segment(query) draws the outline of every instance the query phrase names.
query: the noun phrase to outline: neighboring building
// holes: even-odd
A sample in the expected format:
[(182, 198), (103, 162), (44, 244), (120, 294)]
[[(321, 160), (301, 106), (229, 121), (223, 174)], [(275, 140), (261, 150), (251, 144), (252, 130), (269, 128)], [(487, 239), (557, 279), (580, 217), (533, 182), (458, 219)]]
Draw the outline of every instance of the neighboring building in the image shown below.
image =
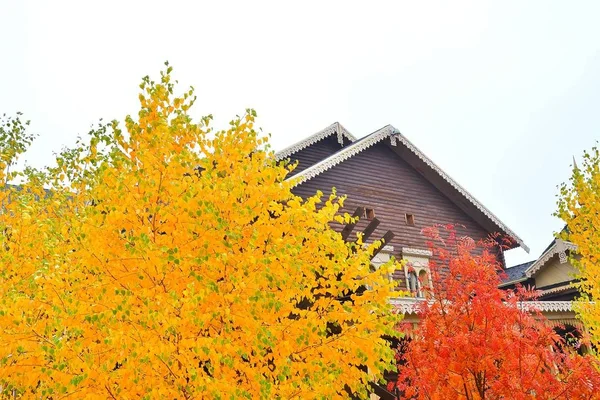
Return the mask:
[[(364, 214), (356, 227), (358, 232), (367, 229), (376, 240), (392, 230), (394, 237), (377, 257), (380, 262), (385, 262), (392, 255), (398, 259), (405, 258), (411, 262), (412, 268), (408, 265), (393, 274), (393, 278), (398, 284), (398, 289), (411, 291), (416, 298), (423, 296), (420, 283), (430, 279), (428, 267), (431, 254), (421, 230), (435, 224), (456, 224), (457, 233), (469, 236), (476, 240), (487, 238), (492, 234), (500, 234), (511, 241), (508, 248), (521, 247), (529, 251), (523, 241), (491, 212), (426, 156), (392, 126), (388, 125), (360, 139), (356, 139), (340, 123), (335, 123), (325, 129), (277, 153), (277, 159), (290, 159), (299, 163), (289, 178), (299, 180), (293, 192), (305, 198), (321, 190), (326, 196), (331, 188), (335, 187), (338, 194), (349, 196), (344, 204), (344, 211), (352, 214), (360, 207), (364, 208)], [(503, 251), (498, 246), (496, 255), (500, 263), (505, 266)]]
[(500, 287), (504, 289), (513, 289), (518, 284), (539, 291), (540, 296), (537, 302), (531, 302), (540, 309), (551, 325), (555, 326), (556, 331), (568, 340), (579, 337), (579, 332), (583, 331), (584, 327), (576, 317), (572, 309), (572, 302), (578, 295), (577, 289), (574, 285), (576, 270), (569, 260), (578, 257), (576, 253), (577, 247), (573, 243), (560, 239), (554, 239), (536, 260), (505, 269), (506, 274)]

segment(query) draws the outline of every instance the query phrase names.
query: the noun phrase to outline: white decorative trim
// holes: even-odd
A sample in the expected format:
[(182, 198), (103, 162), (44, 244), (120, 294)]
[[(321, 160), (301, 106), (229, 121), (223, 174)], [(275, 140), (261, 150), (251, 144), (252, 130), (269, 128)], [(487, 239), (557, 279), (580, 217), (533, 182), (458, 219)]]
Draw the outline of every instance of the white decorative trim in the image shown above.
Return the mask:
[[(380, 252), (387, 253), (393, 253), (394, 251), (394, 247), (390, 245), (384, 245), (384, 246), (380, 251)], [(373, 244), (373, 242), (371, 241), (367, 241), (369, 242), (363, 243), (363, 248), (367, 249), (367, 248)]]
[(569, 284), (541, 291), (541, 295), (543, 296), (549, 294), (557, 293), (570, 289), (574, 288), (574, 286), (573, 285), (569, 283)]
[[(518, 308), (524, 311), (530, 311), (537, 310), (541, 312), (568, 312), (572, 311), (572, 301), (524, 301), (518, 303)], [(433, 300), (428, 300), (421, 298), (406, 297), (404, 298), (393, 298), (389, 300), (390, 304), (398, 311), (403, 314), (413, 314), (417, 312), (422, 304), (427, 300), (431, 305)]]
[(427, 157), (395, 128), (391, 125), (387, 125), (362, 139), (355, 142), (354, 143), (306, 169), (289, 179), (295, 179), (296, 186), (315, 177), (374, 145), (384, 139), (392, 136), (417, 156), (422, 161), (432, 169), (488, 218), (498, 227), (516, 241), (525, 251), (529, 252), (529, 248), (518, 235), (517, 235), (504, 224), (490, 211), (479, 202), (467, 191), (457, 183), (431, 160)]
[(381, 250), (381, 252), (392, 253), (394, 251), (394, 247), (390, 245), (384, 245), (384, 246)]
[(326, 158), (318, 163), (313, 165), (289, 179), (295, 180), (295, 186), (296, 186), (315, 177), (328, 170), (379, 142), (391, 134), (396, 132), (392, 126), (388, 125), (386, 127), (382, 128), (362, 139), (351, 144), (347, 147)]
[(558, 253), (559, 257), (559, 261), (562, 265), (563, 264), (567, 263), (567, 256), (565, 251), (561, 251)]
[(396, 135), (391, 135), (390, 138), (390, 142), (391, 146), (397, 146), (397, 144), (396, 139), (397, 139)]
[(345, 138), (352, 142), (356, 141), (356, 138), (342, 126), (339, 122), (336, 122), (324, 129), (308, 137), (303, 140), (285, 148), (275, 154), (276, 160), (282, 160), (299, 151), (317, 142), (326, 138), (335, 133), (337, 134), (337, 139), (339, 144), (343, 145), (343, 139)]
[(521, 310), (528, 311), (537, 310), (543, 312), (567, 312), (572, 311), (572, 301), (522, 301), (524, 302), (519, 302), (518, 306)]
[(402, 314), (412, 314), (416, 313), (419, 309), (421, 304), (428, 300), (423, 298), (407, 297), (402, 298), (393, 298), (389, 300), (390, 304), (392, 305), (395, 310)]
[(567, 262), (566, 251), (577, 251), (577, 246), (570, 242), (564, 241), (560, 239), (556, 239), (554, 244), (533, 263), (525, 272), (526, 276), (530, 278), (538, 271), (557, 254), (559, 255), (559, 261), (563, 264)]
[(433, 254), (431, 250), (412, 248), (403, 247), (402, 250), (402, 255), (405, 256), (430, 257), (433, 255)]

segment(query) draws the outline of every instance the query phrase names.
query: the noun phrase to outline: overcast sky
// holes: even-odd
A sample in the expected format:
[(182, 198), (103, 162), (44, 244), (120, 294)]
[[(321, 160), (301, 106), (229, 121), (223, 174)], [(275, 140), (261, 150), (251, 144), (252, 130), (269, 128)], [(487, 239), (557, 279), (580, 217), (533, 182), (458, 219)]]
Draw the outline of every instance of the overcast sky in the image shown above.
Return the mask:
[(183, 89), (193, 84), (199, 97), (194, 113), (198, 116), (213, 113), (219, 126), (251, 106), (259, 112), (259, 125), (272, 134), (272, 145), (278, 150), (338, 120), (358, 138), (391, 123), (525, 240), (533, 251), (512, 250), (506, 257), (509, 265), (538, 257), (562, 223), (551, 215), (555, 208), (558, 183), (568, 179), (572, 157), (593, 146), (600, 133), (600, 1), (408, 2), (330, 2), (253, 2), (103, 1), (44, 1), (0, 0), (0, 113), (22, 111), (32, 121), (31, 130), (41, 135), (28, 156), (31, 164), (44, 165), (52, 160), (52, 152), (72, 143), (100, 118), (119, 119), (137, 110), (138, 83), (145, 74), (156, 76), (168, 59)]

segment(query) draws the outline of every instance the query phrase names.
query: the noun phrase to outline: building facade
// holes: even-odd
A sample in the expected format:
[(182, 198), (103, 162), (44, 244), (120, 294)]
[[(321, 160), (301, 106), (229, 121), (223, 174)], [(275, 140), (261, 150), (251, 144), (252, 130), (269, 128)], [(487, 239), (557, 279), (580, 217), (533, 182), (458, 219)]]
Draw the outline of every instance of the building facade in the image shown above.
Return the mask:
[[(537, 260), (507, 269), (503, 251), (520, 247), (529, 252), (523, 240), (415, 146), (395, 128), (389, 125), (359, 139), (352, 135), (339, 123), (335, 123), (277, 153), (278, 160), (288, 159), (298, 164), (288, 179), (294, 179), (294, 193), (305, 199), (321, 190), (326, 197), (334, 187), (338, 195), (347, 195), (342, 211), (362, 217), (355, 227), (357, 232), (368, 232), (375, 241), (386, 236), (391, 238), (372, 261), (375, 267), (389, 260), (391, 256), (408, 261), (403, 268), (394, 272), (392, 277), (398, 289), (409, 293), (408, 297), (403, 296), (390, 300), (396, 309), (404, 314), (404, 321), (418, 323), (417, 309), (420, 302), (426, 301), (422, 285), (430, 280), (429, 265), (432, 255), (421, 229), (438, 224), (454, 224), (458, 234), (468, 236), (477, 241), (494, 237), (499, 242), (495, 254), (504, 271), (503, 288), (514, 288), (515, 284), (531, 285), (542, 291), (539, 301), (523, 303), (523, 307), (537, 307), (547, 317), (560, 333), (568, 335), (582, 328), (575, 318), (571, 305), (576, 292), (573, 286), (573, 267), (568, 261), (568, 255), (575, 250), (572, 244), (556, 239)], [(382, 387), (376, 387), (376, 393), (383, 398), (396, 398)], [(342, 231), (345, 227), (340, 225), (333, 228)]]
[[(335, 123), (325, 129), (277, 153), (276, 157), (281, 160), (288, 159), (299, 164), (288, 179), (295, 179), (294, 193), (305, 198), (313, 195), (321, 189), (326, 196), (333, 186), (338, 194), (347, 196), (343, 211), (352, 214), (358, 209), (365, 209), (356, 227), (359, 232), (369, 227), (373, 238), (378, 239), (390, 231), (395, 235), (387, 244), (374, 263), (383, 262), (391, 256), (410, 261), (402, 270), (394, 271), (393, 278), (399, 290), (409, 291), (415, 299), (424, 296), (419, 283), (429, 280), (428, 265), (431, 257), (426, 238), (421, 234), (422, 229), (438, 224), (455, 224), (458, 234), (471, 237), (475, 240), (485, 239), (497, 233), (509, 241), (508, 249), (519, 247), (529, 250), (524, 242), (497, 217), (417, 148), (394, 127), (388, 125), (360, 139), (353, 136), (340, 123)], [(506, 268), (502, 246), (496, 246), (496, 258)]]

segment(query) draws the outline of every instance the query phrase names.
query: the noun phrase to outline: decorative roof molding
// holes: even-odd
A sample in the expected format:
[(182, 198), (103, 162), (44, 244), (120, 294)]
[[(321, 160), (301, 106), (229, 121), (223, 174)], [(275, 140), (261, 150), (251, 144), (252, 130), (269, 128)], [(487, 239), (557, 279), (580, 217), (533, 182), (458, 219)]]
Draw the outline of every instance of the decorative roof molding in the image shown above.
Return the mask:
[(541, 296), (544, 296), (550, 294), (558, 293), (571, 289), (576, 288), (570, 283), (565, 285), (541, 291)]
[(428, 257), (431, 257), (433, 254), (431, 250), (412, 248), (403, 247), (402, 250), (402, 255), (405, 256)]
[(523, 301), (518, 304), (519, 308), (524, 311), (537, 310), (541, 312), (568, 312), (572, 311), (572, 301)]
[(295, 186), (296, 186), (315, 177), (372, 146), (391, 135), (398, 133), (393, 126), (387, 125), (364, 138), (353, 143), (341, 150), (304, 170), (291, 178), (295, 180)]
[(275, 153), (276, 160), (282, 160), (307, 147), (334, 134), (337, 134), (338, 144), (343, 145), (343, 139), (345, 138), (352, 142), (356, 141), (356, 138), (342, 126), (339, 122), (336, 122), (326, 128), (292, 145), (287, 147), (280, 151)]
[[(519, 310), (528, 311), (532, 311), (536, 310), (542, 312), (568, 312), (572, 311), (572, 301), (524, 301), (518, 303)], [(422, 304), (428, 300), (421, 298), (416, 298), (406, 297), (404, 298), (396, 298), (390, 299), (390, 303), (397, 312), (404, 314), (416, 314)]]
[(394, 310), (402, 314), (415, 314), (419, 309), (422, 304), (428, 300), (423, 298), (407, 297), (403, 297), (401, 298), (393, 298), (389, 300), (390, 304), (393, 306)]
[(455, 181), (407, 139), (395, 128), (390, 124), (355, 142), (343, 149), (306, 169), (293, 177), (296, 186), (315, 177), (374, 145), (379, 142), (389, 137), (391, 146), (396, 146), (398, 141), (417, 156), (419, 159), (427, 165), (452, 187), (456, 190), (499, 228), (515, 240), (525, 251), (529, 252), (529, 248), (518, 235), (517, 235), (504, 224), (489, 210), (478, 201), (465, 189)]
[(566, 254), (566, 251), (577, 251), (577, 246), (571, 242), (560, 240), (562, 239), (556, 239), (553, 245), (545, 252), (525, 271), (525, 275), (530, 278), (544, 266), (548, 262), (557, 254), (559, 255), (559, 260), (562, 265), (568, 261)]
[(569, 325), (574, 327), (578, 329), (582, 332), (586, 331), (584, 326), (580, 321), (575, 318), (563, 318), (561, 319), (547, 319), (546, 323), (553, 327), (564, 327)]

